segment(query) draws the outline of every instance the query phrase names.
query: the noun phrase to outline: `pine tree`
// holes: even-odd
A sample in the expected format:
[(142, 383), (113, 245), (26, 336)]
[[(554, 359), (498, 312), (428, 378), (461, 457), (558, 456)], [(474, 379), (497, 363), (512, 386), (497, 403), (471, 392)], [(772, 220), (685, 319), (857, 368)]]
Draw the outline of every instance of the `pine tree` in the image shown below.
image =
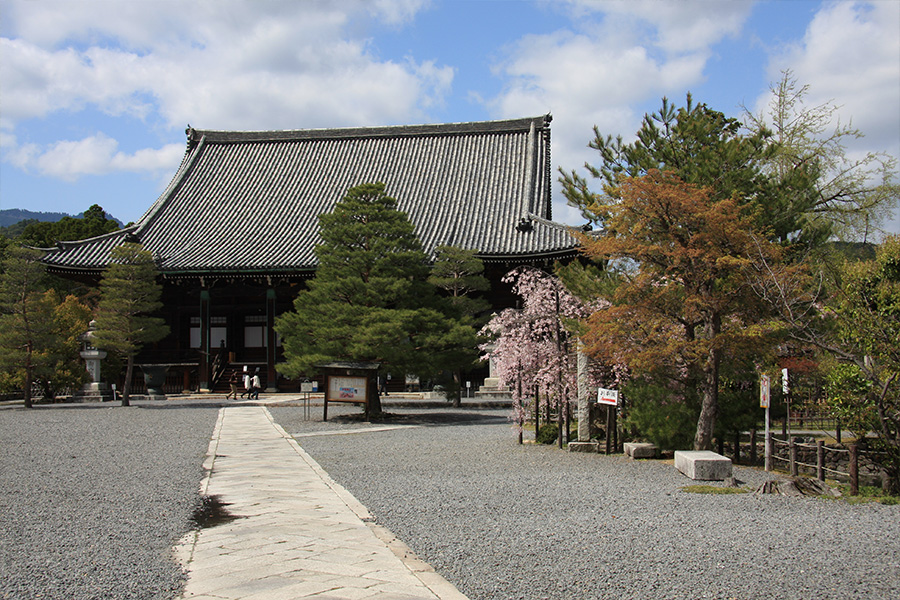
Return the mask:
[(433, 285), (445, 293), (452, 308), (461, 320), (457, 333), (459, 337), (454, 355), (447, 357), (447, 364), (458, 365), (453, 371), (453, 385), (446, 391), (456, 407), (461, 405), (462, 371), (464, 367), (470, 367), (478, 360), (477, 339), (477, 328), (484, 323), (484, 319), (479, 317), (491, 307), (485, 299), (472, 295), (488, 290), (491, 283), (483, 276), (484, 264), (476, 255), (475, 251), (452, 246), (439, 246), (435, 252), (435, 262), (428, 280)]
[[(456, 346), (459, 332), (452, 320), (448, 318), (434, 287), (427, 283), (429, 265), (413, 227), (405, 213), (398, 210), (396, 200), (386, 195), (384, 183), (360, 185), (349, 190), (332, 212), (320, 216), (320, 235), (322, 242), (316, 249), (319, 265), (315, 277), (294, 301), (294, 311), (281, 315), (276, 321), (276, 328), (283, 338), (286, 359), (279, 369), (290, 377), (306, 376), (320, 364), (337, 360), (379, 362), (387, 373), (402, 377), (408, 374), (429, 376), (443, 369), (441, 359)], [(370, 396), (370, 413), (379, 414), (381, 409), (377, 389)]]
[(0, 365), (7, 374), (13, 376), (16, 385), (21, 385), (24, 392), (24, 403), (26, 408), (32, 407), (32, 386), (39, 371), (47, 365), (45, 351), (56, 342), (55, 321), (53, 317), (53, 306), (46, 301), (42, 284), (45, 274), (44, 265), (40, 262), (41, 252), (21, 247), (9, 247), (8, 255), (3, 264), (2, 278), (0, 282), (0, 350)]
[(128, 406), (135, 357), (144, 344), (157, 341), (168, 335), (169, 329), (162, 318), (147, 316), (162, 307), (161, 301), (162, 287), (157, 281), (158, 271), (151, 254), (136, 243), (126, 243), (111, 251), (111, 263), (105, 272), (100, 284), (101, 297), (98, 309), (94, 342), (97, 347), (120, 354), (126, 361), (125, 383), (122, 392), (122, 406)]

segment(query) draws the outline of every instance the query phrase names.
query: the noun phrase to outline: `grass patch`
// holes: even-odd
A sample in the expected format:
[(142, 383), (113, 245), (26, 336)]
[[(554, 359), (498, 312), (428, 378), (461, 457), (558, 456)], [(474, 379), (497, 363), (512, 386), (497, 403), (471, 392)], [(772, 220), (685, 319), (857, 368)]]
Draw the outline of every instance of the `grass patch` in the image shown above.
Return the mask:
[(882, 488), (878, 486), (859, 486), (858, 496), (850, 496), (850, 484), (840, 483), (833, 486), (838, 488), (842, 494), (842, 498), (850, 504), (862, 504), (874, 502), (880, 503), (886, 505), (900, 505), (900, 497), (888, 495), (884, 494)]
[(688, 485), (681, 488), (681, 490), (689, 493), (706, 494), (736, 494), (747, 493), (751, 490), (739, 487), (722, 487), (710, 485)]

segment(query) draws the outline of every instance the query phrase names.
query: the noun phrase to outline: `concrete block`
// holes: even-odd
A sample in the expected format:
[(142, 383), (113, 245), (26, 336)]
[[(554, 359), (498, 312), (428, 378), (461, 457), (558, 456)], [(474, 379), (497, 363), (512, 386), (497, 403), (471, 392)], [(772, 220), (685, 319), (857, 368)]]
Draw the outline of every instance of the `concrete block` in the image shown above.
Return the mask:
[(722, 455), (709, 451), (675, 451), (675, 468), (693, 480), (701, 480), (720, 481), (732, 476), (732, 461)]
[(655, 458), (657, 455), (657, 447), (651, 443), (627, 442), (624, 445), (624, 451), (625, 455), (634, 459), (643, 458)]

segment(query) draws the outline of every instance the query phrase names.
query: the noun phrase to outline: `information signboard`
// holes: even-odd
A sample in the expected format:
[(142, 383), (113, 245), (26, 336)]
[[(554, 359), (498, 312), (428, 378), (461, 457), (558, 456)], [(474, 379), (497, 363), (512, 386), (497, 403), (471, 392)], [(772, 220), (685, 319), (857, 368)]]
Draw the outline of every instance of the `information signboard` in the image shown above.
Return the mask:
[(618, 405), (618, 390), (607, 389), (603, 388), (598, 388), (597, 402), (603, 404), (614, 406)]
[(770, 404), (770, 379), (768, 375), (762, 375), (760, 379), (760, 407), (765, 408), (769, 408)]
[(346, 376), (328, 375), (327, 401), (333, 402), (367, 403), (367, 377), (361, 376)]

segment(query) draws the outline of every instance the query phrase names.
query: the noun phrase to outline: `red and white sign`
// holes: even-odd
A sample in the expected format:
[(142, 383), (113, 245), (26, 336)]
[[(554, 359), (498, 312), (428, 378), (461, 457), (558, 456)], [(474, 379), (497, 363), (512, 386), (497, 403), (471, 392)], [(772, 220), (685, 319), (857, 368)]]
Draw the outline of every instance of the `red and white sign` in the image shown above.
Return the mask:
[(770, 379), (768, 375), (762, 375), (760, 381), (760, 408), (769, 408), (770, 404)]
[(607, 389), (603, 388), (598, 388), (597, 402), (603, 404), (615, 406), (618, 404), (618, 390)]

